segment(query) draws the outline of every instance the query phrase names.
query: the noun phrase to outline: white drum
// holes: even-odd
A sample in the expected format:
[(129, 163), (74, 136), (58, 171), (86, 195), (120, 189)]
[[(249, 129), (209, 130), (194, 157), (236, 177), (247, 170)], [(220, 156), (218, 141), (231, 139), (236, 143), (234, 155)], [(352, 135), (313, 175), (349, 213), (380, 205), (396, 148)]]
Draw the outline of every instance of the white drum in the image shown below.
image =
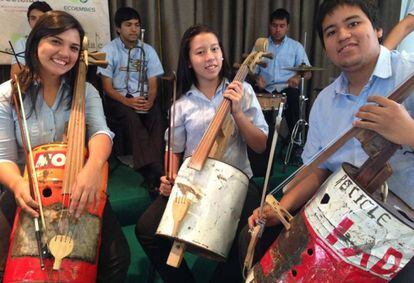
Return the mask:
[(256, 96), (262, 109), (262, 111), (271, 111), (278, 110), (281, 102), (286, 103), (286, 96), (278, 93), (276, 94), (261, 93), (257, 93)]
[[(226, 258), (233, 242), (247, 192), (249, 181), (248, 176), (238, 169), (220, 161), (208, 158), (202, 170), (198, 171), (188, 167), (189, 158), (187, 158), (181, 166), (165, 210), (157, 230), (156, 234), (178, 240), (186, 243), (189, 251), (214, 260), (224, 261)], [(182, 221), (175, 238), (172, 234), (174, 222), (173, 217), (173, 203), (175, 198), (184, 195), (192, 201), (187, 213)]]

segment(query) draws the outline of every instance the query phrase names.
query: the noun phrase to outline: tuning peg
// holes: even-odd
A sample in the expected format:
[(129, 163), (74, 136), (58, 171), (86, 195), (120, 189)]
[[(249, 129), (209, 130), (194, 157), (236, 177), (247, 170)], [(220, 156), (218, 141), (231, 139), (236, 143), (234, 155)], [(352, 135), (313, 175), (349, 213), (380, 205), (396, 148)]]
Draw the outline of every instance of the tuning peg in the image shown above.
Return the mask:
[(262, 52), (267, 51), (268, 45), (268, 39), (266, 38), (258, 38), (255, 43), (255, 50), (259, 52), (262, 51)]
[(96, 60), (105, 60), (106, 58), (106, 53), (100, 52), (96, 52), (96, 51), (94, 52), (89, 52), (88, 55)]
[(92, 58), (91, 57), (88, 63), (94, 65), (104, 68), (106, 68), (108, 64), (108, 62), (104, 60), (96, 60)]
[(173, 72), (171, 72), (163, 76), (161, 76), (162, 81), (163, 80), (170, 81), (174, 81), (176, 77), (175, 78), (175, 73)]
[(256, 64), (263, 68), (266, 68), (267, 67), (267, 63), (263, 61), (260, 61)]
[(237, 70), (238, 69), (239, 69), (241, 65), (239, 64), (241, 63), (234, 63), (233, 66), (233, 68)]

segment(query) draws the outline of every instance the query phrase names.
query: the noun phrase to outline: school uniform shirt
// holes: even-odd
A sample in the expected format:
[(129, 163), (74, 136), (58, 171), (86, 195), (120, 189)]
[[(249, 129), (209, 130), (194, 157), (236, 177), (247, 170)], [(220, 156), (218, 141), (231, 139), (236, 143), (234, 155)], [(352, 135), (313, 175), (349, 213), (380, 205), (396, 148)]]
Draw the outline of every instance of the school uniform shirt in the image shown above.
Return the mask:
[[(173, 153), (184, 153), (184, 159), (192, 155), (203, 135), (213, 118), (217, 110), (223, 99), (223, 93), (228, 84), (228, 80), (224, 80), (217, 89), (216, 93), (211, 100), (209, 99), (194, 85), (181, 97), (175, 102), (175, 116), (174, 120)], [(235, 130), (228, 143), (227, 148), (222, 160), (244, 172), (250, 179), (253, 175), (248, 157), (246, 144), (235, 124)], [(254, 125), (267, 135), (268, 133), (268, 126), (264, 118), (260, 105), (250, 84), (243, 82), (243, 90), (242, 111), (250, 120)], [(168, 134), (168, 129), (165, 134), (165, 139), (167, 142)]]
[[(139, 73), (140, 67), (140, 62), (142, 54), (141, 42), (138, 41), (135, 48), (129, 49), (125, 46), (121, 39), (118, 37), (103, 47), (101, 51), (106, 53), (106, 58), (108, 65), (106, 68), (98, 67), (97, 73), (112, 79), (112, 84), (115, 90), (125, 96), (128, 93), (135, 97), (140, 95), (140, 88), (141, 74)], [(159, 58), (154, 48), (144, 42), (144, 47), (145, 61), (144, 65), (146, 69), (144, 81), (147, 82), (147, 79), (153, 77), (158, 76), (164, 73), (164, 71)], [(148, 92), (147, 83), (145, 83), (144, 91)]]
[(287, 80), (296, 74), (296, 72), (287, 70), (284, 69), (298, 66), (304, 63), (310, 65), (308, 58), (302, 44), (286, 36), (279, 45), (276, 45), (270, 37), (267, 39), (268, 43), (268, 48), (267, 52), (273, 54), (273, 59), (263, 58), (263, 61), (267, 64), (266, 67), (257, 66), (256, 74), (261, 75), (265, 81), (265, 90), (270, 93), (274, 92), (276, 89), (279, 93), (288, 86)]
[[(43, 144), (62, 141), (66, 125), (68, 123), (70, 114), (70, 106), (69, 101), (72, 94), (72, 90), (69, 85), (62, 80), (60, 87), (53, 105), (49, 107), (43, 98), (41, 87), (36, 100), (35, 110), (31, 111), (32, 102), (29, 96), (24, 99), (23, 103), (27, 118), (27, 123), (29, 131), (32, 147)], [(0, 162), (14, 162), (20, 164), (24, 163), (21, 134), (15, 109), (11, 104), (12, 99), (11, 94), (11, 80), (0, 85)], [(85, 106), (86, 130), (87, 140), (98, 134), (106, 134), (112, 139), (114, 135), (107, 127), (100, 97), (96, 89), (90, 84), (86, 82), (86, 99)], [(38, 88), (38, 84), (33, 84), (29, 87), (28, 92), (35, 92)]]
[[(358, 119), (355, 115), (361, 106), (366, 105), (368, 96), (377, 95), (386, 97), (401, 83), (407, 79), (414, 71), (414, 54), (402, 53), (391, 51), (381, 45), (380, 54), (374, 70), (369, 80), (358, 96), (349, 93), (348, 86), (348, 80), (345, 74), (341, 73), (339, 77), (319, 94), (312, 107), (309, 119), (309, 132), (302, 157), (305, 164), (310, 162), (311, 158), (333, 141), (337, 139), (352, 127), (352, 122)], [(393, 172), (392, 176), (387, 181), (390, 189), (408, 204), (414, 208), (414, 164), (414, 150), (408, 146), (404, 146), (391, 157), (390, 162)], [(350, 140), (320, 166), (334, 173), (345, 161), (359, 167), (365, 162), (368, 157), (361, 147), (360, 142), (354, 138)], [(413, 118), (414, 116), (414, 95), (412, 94), (402, 103)]]

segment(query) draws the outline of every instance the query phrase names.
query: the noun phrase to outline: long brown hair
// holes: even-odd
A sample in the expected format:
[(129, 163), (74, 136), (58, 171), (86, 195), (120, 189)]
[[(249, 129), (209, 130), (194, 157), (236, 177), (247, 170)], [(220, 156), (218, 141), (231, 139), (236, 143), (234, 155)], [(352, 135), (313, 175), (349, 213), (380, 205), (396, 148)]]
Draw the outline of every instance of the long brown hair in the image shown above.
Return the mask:
[[(38, 56), (38, 46), (41, 39), (59, 34), (70, 29), (76, 29), (79, 33), (81, 41), (82, 42), (85, 33), (80, 23), (71, 15), (63, 11), (50, 11), (42, 15), (33, 28), (29, 35), (26, 43), (25, 58), (26, 64), (17, 76), (19, 80), (22, 92), (24, 94), (31, 87), (36, 87), (35, 91), (31, 91), (27, 93), (31, 100), (32, 104), (32, 109), (33, 111), (38, 94), (39, 89), (41, 85), (40, 70), (41, 67)], [(72, 69), (64, 75), (67, 81), (73, 90), (74, 81), (78, 63)], [(12, 78), (12, 93), (17, 94), (17, 86), (14, 78)]]

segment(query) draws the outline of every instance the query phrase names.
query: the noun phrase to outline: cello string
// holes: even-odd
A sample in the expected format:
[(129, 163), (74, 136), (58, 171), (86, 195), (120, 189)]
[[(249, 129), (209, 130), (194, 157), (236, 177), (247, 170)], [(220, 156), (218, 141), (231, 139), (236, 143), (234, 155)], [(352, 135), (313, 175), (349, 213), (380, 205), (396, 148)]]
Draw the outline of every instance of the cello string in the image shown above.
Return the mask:
[[(81, 100), (78, 95), (82, 90), (80, 84), (81, 79), (79, 75), (81, 72), (79, 71), (76, 79), (75, 88), (75, 95), (72, 104), (71, 116), (69, 120), (66, 160), (64, 173), (62, 205), (59, 221), (61, 223), (62, 219), (66, 217), (68, 228), (71, 224), (73, 219), (70, 215), (68, 219), (68, 213), (64, 213), (66, 203), (69, 208), (72, 202), (71, 191), (76, 181), (76, 177), (80, 170), (81, 170), (84, 156), (83, 151), (84, 130), (85, 126), (84, 123), (79, 123), (79, 121), (83, 121), (84, 113), (84, 96)], [(82, 65), (85, 61), (84, 59), (88, 57), (85, 49), (80, 55), (80, 63), (78, 68), (86, 67), (86, 64)], [(82, 139), (82, 142), (74, 142), (80, 139)]]
[[(190, 162), (190, 166), (193, 164), (203, 163), (201, 164), (204, 165), (205, 160), (208, 156), (214, 144), (215, 139), (220, 127), (224, 121), (231, 108), (231, 101), (228, 99), (223, 99), (216, 112), (213, 119), (210, 123), (203, 135), (194, 153), (191, 158)], [(236, 80), (242, 82), (247, 74), (248, 69), (244, 61), (233, 81)]]
[[(67, 143), (66, 159), (65, 166), (63, 181), (62, 188), (62, 194), (63, 194), (60, 213), (58, 224), (59, 229), (65, 225), (62, 225), (62, 221), (66, 216), (68, 212), (65, 208), (66, 203), (70, 207), (70, 200), (68, 192), (68, 184), (70, 184), (71, 166), (71, 154), (69, 154), (71, 142), (72, 139), (69, 139), (68, 135), (66, 135), (67, 137), (66, 143)], [(69, 119), (68, 129), (68, 133), (73, 131), (73, 119)], [(76, 100), (74, 97), (74, 101), (72, 103), (72, 107), (73, 109), (76, 101)], [(71, 116), (75, 115), (75, 111), (71, 112)], [(58, 231), (61, 233), (66, 233), (63, 231)]]
[(343, 133), (334, 138), (324, 147), (312, 156), (309, 161), (303, 164), (277, 186), (276, 188), (269, 192), (269, 194), (274, 195), (278, 193), (281, 190), (288, 184), (289, 184), (292, 179), (302, 171), (311, 164), (320, 156), (330, 147), (340, 139), (344, 136), (343, 135), (353, 128), (354, 127), (349, 127), (349, 128), (342, 132)]
[[(78, 173), (79, 161), (79, 155), (83, 153), (80, 148), (81, 146), (77, 143), (73, 142), (79, 135), (82, 127), (72, 127), (73, 133), (74, 131), (73, 139), (74, 140), (70, 139), (68, 145), (68, 151), (71, 150), (68, 153), (69, 157), (70, 157), (68, 165), (68, 171), (64, 173), (69, 175), (68, 180), (69, 180), (67, 186), (64, 188), (67, 190), (72, 190), (75, 183), (75, 177)], [(68, 232), (71, 228), (71, 222), (75, 222), (74, 215), (68, 213), (68, 210), (66, 209), (67, 213), (64, 214), (66, 218)], [(68, 203), (68, 208), (72, 204), (71, 191), (64, 191), (64, 200)], [(74, 107), (74, 111), (75, 117), (74, 121), (80, 119), (81, 114), (78, 110), (79, 106), (77, 103)]]

